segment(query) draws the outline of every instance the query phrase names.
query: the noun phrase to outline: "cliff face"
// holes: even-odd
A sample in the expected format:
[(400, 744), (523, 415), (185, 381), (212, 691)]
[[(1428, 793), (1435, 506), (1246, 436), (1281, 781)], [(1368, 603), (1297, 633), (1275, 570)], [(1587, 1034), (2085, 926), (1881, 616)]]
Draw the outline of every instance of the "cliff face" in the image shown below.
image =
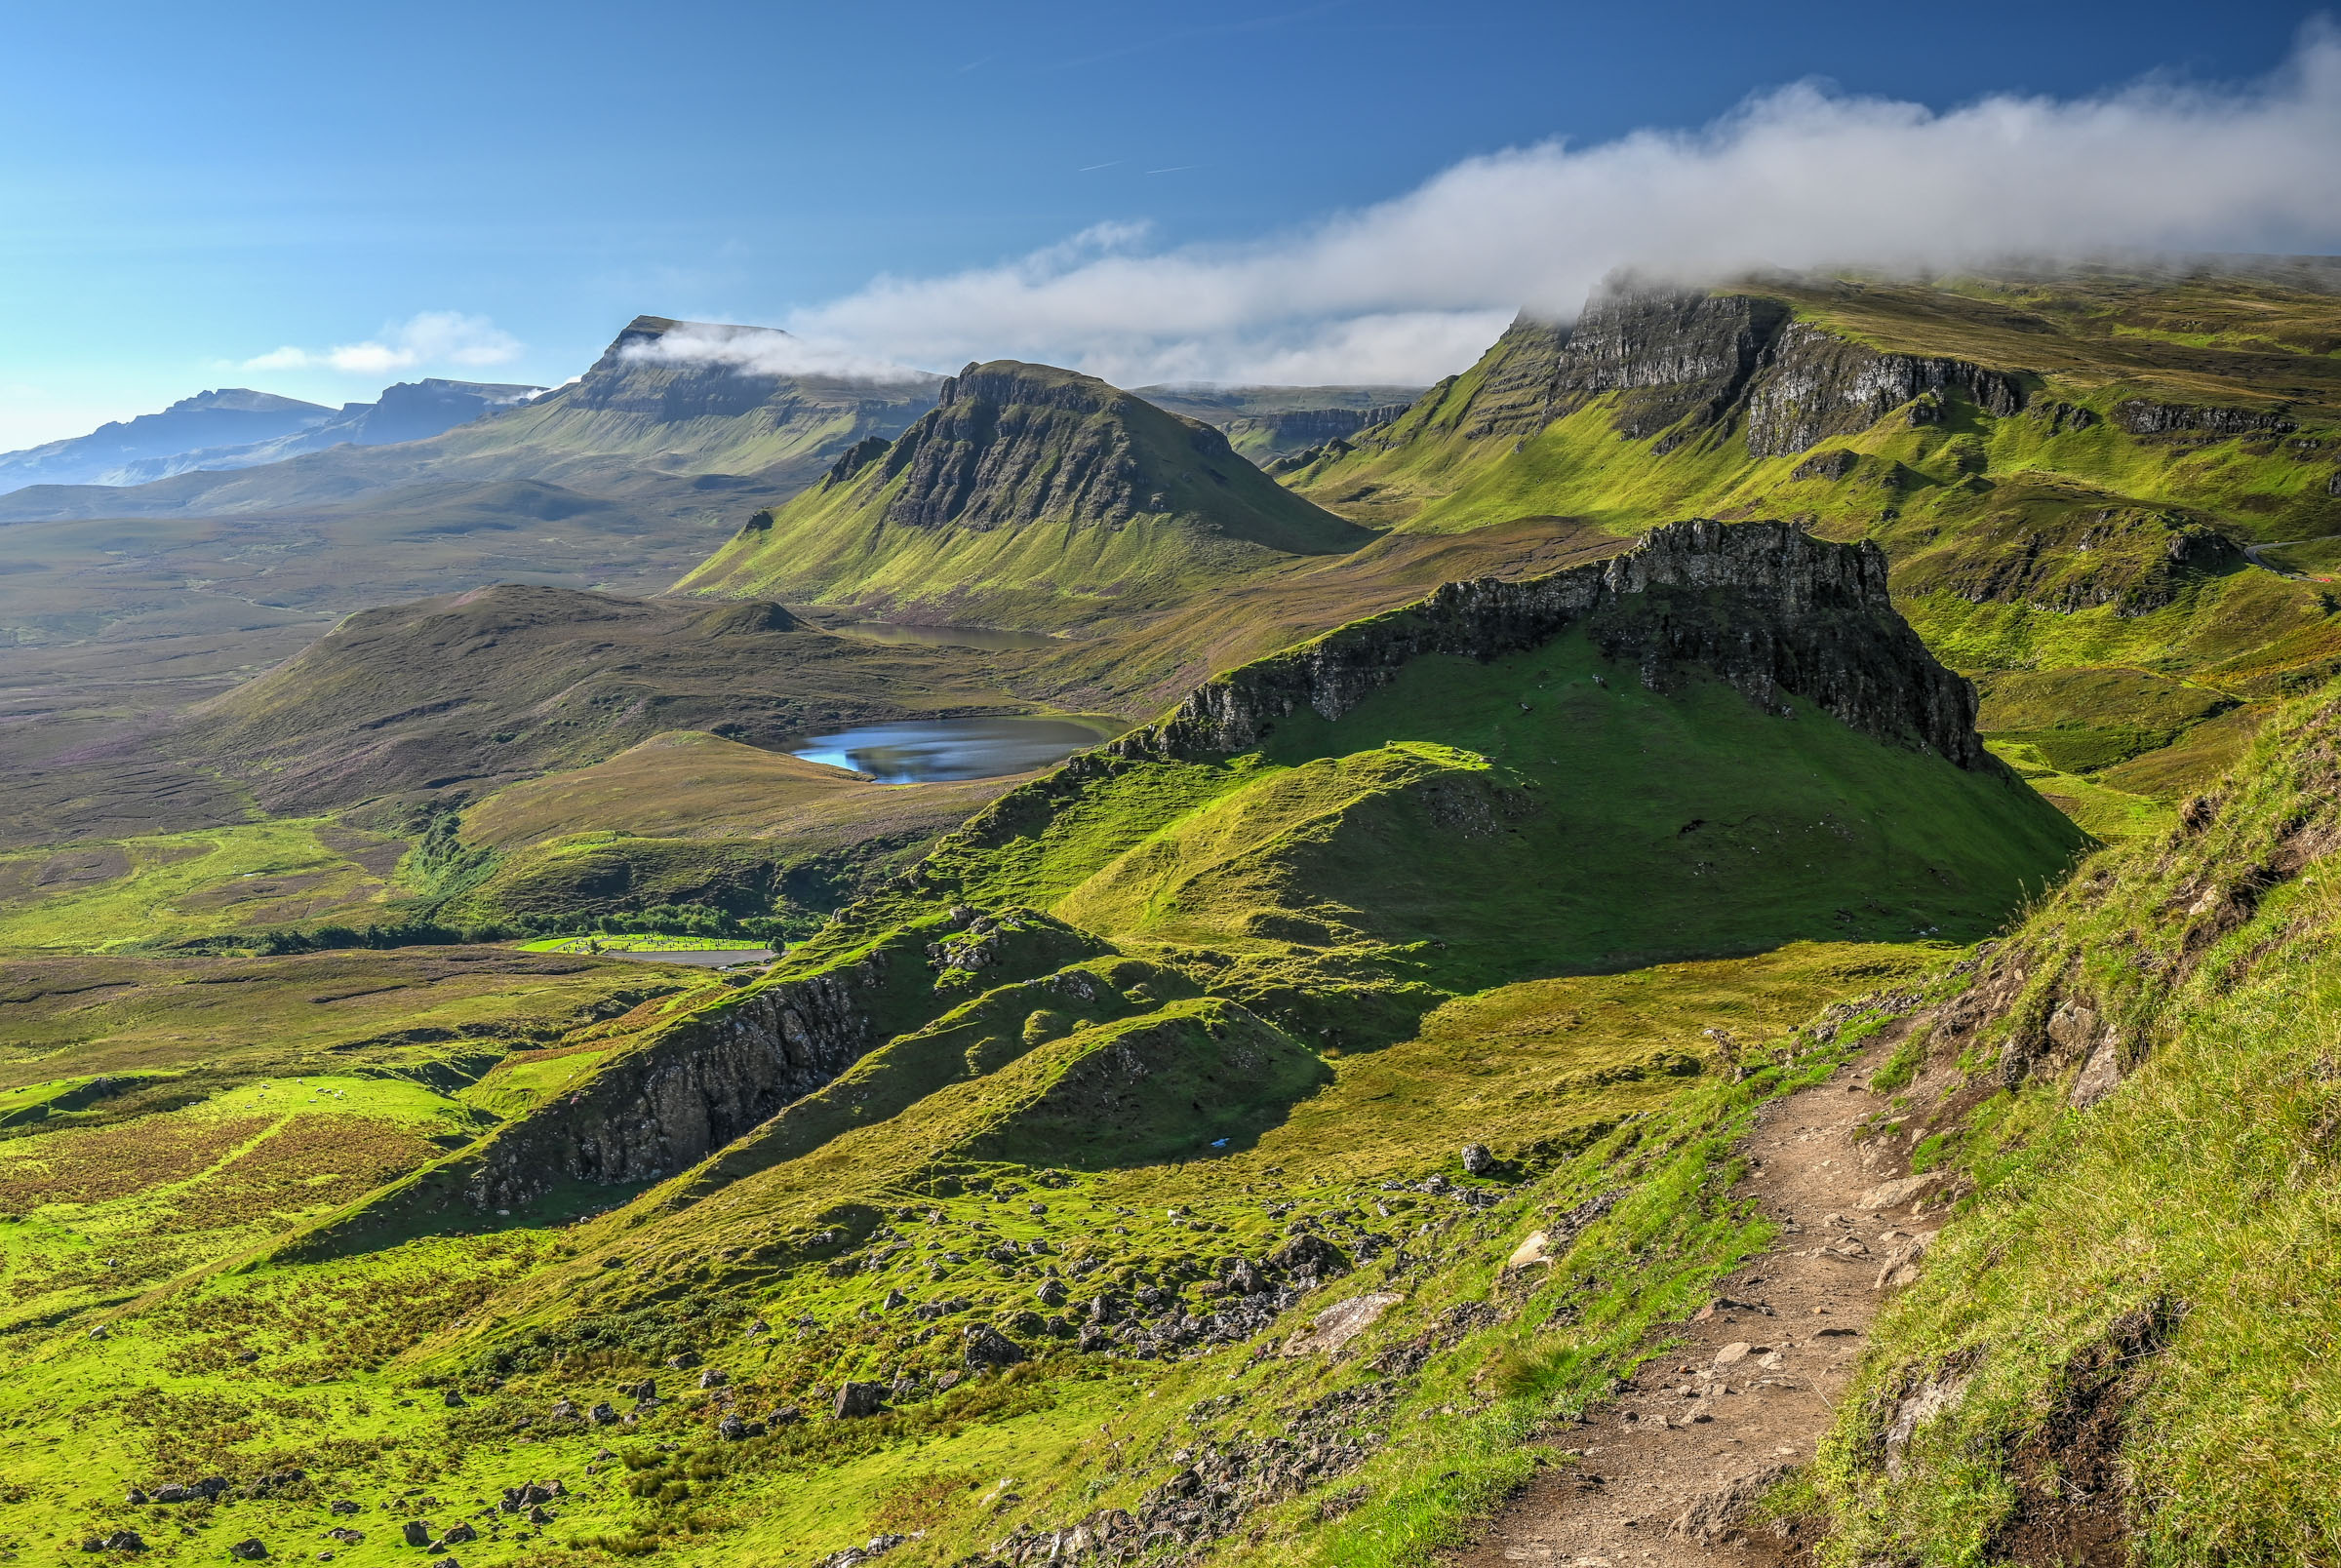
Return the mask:
[[(1956, 390), (1995, 414), (2013, 413), (2024, 405), (2018, 378), (1958, 360), (1884, 352), (1792, 319), (1789, 304), (1761, 295), (1626, 287), (1595, 296), (1573, 327), (1518, 318), (1479, 365), (1477, 383), (1461, 406), (1433, 412), (1428, 421), (1475, 440), (1530, 436), (1602, 395), (1617, 394), (1612, 427), (1631, 440), (1664, 435), (1661, 451), (1712, 427), (1743, 420), (1749, 453), (1760, 457), (1799, 453), (1830, 437), (1863, 429), (1898, 406)], [(1419, 407), (1437, 407), (1453, 389), (1434, 388)]]
[(1992, 765), (1973, 725), (1977, 703), (1969, 683), (1936, 662), (1888, 601), (1886, 560), (1875, 545), (1822, 542), (1784, 523), (1722, 524), (1699, 519), (1657, 529), (1621, 556), (1537, 579), (1452, 582), (1413, 607), (1352, 624), (1301, 647), (1244, 667), (1196, 689), (1164, 725), (1126, 737), (1107, 749), (1127, 755), (1221, 756), (1256, 746), (1280, 718), (1305, 707), (1336, 719), (1419, 655), (1443, 652), (1485, 660), (1534, 647), (1581, 624), (1607, 656), (1635, 664), (1646, 686), (1664, 690), (1700, 665), (1768, 709), (1794, 692), (1874, 738), (1926, 749), (1971, 771)]
[[(882, 472), (888, 481), (907, 473), (907, 483), (889, 508), (888, 520), (926, 528), (955, 523), (980, 529), (1066, 515), (1112, 525), (1165, 504), (1161, 490), (1148, 482), (1131, 424), (1146, 405), (1105, 383), (1050, 368), (997, 362), (969, 368), (943, 383), (936, 409), (907, 431), (886, 455)], [(1224, 486), (1237, 459), (1218, 430), (1184, 420), (1186, 445), (1209, 475)]]
[[(1845, 339), (1809, 324), (1791, 322), (1782, 327), (1769, 348), (1765, 369), (1750, 385), (1746, 402), (1748, 451), (1758, 457), (1792, 455), (1808, 450), (1823, 440), (1863, 430), (1899, 406), (1956, 389), (1989, 413), (2004, 416), (2019, 412), (2024, 401), (2021, 383), (2013, 376), (1956, 360), (1882, 352)], [(1912, 408), (1914, 422), (1924, 422), (1936, 405), (1920, 404)]]
[(878, 1043), (863, 994), (882, 983), (886, 960), (881, 955), (851, 968), (763, 988), (727, 1006), (681, 1021), (643, 1048), (602, 1070), (586, 1087), (503, 1129), (480, 1150), (480, 1162), (464, 1193), (480, 1208), (515, 1207), (531, 1201), (564, 1180), (624, 1185), (656, 1179), (684, 1169), (836, 1078)]

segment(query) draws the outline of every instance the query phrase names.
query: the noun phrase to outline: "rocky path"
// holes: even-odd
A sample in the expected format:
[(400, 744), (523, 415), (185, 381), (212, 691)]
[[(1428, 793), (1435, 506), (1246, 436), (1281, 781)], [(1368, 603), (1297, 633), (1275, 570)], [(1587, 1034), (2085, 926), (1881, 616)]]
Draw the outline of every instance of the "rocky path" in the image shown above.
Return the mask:
[(1689, 1323), (1661, 1330), (1680, 1345), (1648, 1364), (1616, 1401), (1551, 1439), (1564, 1455), (1493, 1516), (1480, 1541), (1448, 1558), (1454, 1568), (1510, 1568), (1518, 1563), (1569, 1568), (1685, 1568), (1721, 1563), (1756, 1568), (1782, 1556), (1782, 1545), (1766, 1530), (1748, 1536), (1736, 1527), (1749, 1503), (1789, 1468), (1810, 1459), (1862, 1347), (1864, 1331), (1897, 1270), (1906, 1281), (1935, 1225), (1908, 1207), (1913, 1187), (1887, 1150), (1861, 1148), (1850, 1134), (1883, 1101), (1865, 1085), (1891, 1046), (1883, 1040), (1830, 1081), (1767, 1107), (1742, 1146), (1754, 1168), (1738, 1191), (1785, 1227), (1775, 1245), (1722, 1283), (1717, 1301)]

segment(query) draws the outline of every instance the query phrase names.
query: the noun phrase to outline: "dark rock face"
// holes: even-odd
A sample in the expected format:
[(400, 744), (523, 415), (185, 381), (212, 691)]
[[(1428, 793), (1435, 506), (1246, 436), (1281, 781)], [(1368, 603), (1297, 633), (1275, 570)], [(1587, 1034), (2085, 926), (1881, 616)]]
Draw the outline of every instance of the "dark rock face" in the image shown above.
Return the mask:
[(2217, 438), (2288, 433), (2296, 429), (2296, 423), (2278, 412), (2231, 408), (2176, 405), (2140, 398), (2125, 401), (2114, 410), (2114, 422), (2132, 436), (2202, 434)]
[(492, 1138), (481, 1151), (483, 1166), (465, 1194), (474, 1205), (490, 1209), (525, 1203), (563, 1180), (630, 1184), (673, 1174), (748, 1131), (792, 1102), (827, 1083), (878, 1043), (857, 990), (877, 984), (880, 970), (868, 961), (855, 968), (768, 987), (680, 1022), (630, 1056), (606, 1066), (584, 1089), (549, 1104)]
[(1637, 664), (1646, 686), (1668, 690), (1694, 665), (1706, 668), (1767, 709), (1795, 692), (1873, 738), (1928, 749), (1966, 769), (1991, 765), (1973, 725), (1977, 701), (1968, 683), (1937, 662), (1888, 601), (1886, 558), (1873, 543), (1842, 544), (1814, 539), (1783, 522), (1728, 525), (1697, 519), (1657, 529), (1623, 555), (1537, 579), (1450, 582), (1417, 605), (1353, 624), (1305, 646), (1236, 670), (1195, 690), (1164, 725), (1134, 732), (1067, 767), (1097, 766), (1100, 755), (1199, 757), (1231, 754), (1259, 744), (1280, 718), (1305, 707), (1335, 720), (1424, 653), (1448, 653), (1488, 660), (1539, 646), (1581, 624), (1607, 657)]
[(1272, 447), (1313, 447), (1350, 435), (1361, 429), (1397, 418), (1407, 411), (1408, 404), (1393, 404), (1361, 409), (1334, 408), (1278, 411), (1248, 415), (1233, 426), (1237, 431), (1264, 431)]
[(1807, 323), (1788, 323), (1779, 331), (1763, 372), (1750, 384), (1747, 401), (1747, 445), (1751, 455), (1761, 457), (1799, 454), (1830, 437), (1851, 434), (1868, 427), (1895, 408), (1930, 394), (1957, 388), (1992, 415), (2006, 416), (2022, 411), (2024, 391), (2014, 376), (1956, 360), (1885, 353), (1846, 340)]
[[(1597, 294), (1573, 327), (1519, 317), (1481, 363), (1480, 383), (1462, 409), (1447, 416), (1466, 439), (1526, 438), (1602, 395), (1617, 394), (1612, 426), (1629, 440), (1661, 436), (1662, 452), (1700, 433), (1744, 418), (1749, 452), (1758, 457), (1796, 454), (1831, 437), (1864, 429), (1894, 408), (1933, 395), (1938, 401), (1913, 416), (1935, 421), (1941, 395), (1956, 389), (1995, 415), (2014, 413), (2025, 405), (2022, 382), (2010, 374), (1956, 360), (1881, 352), (1793, 318), (1786, 302), (1763, 296), (1630, 285)], [(1438, 408), (1452, 387), (1443, 382), (1417, 406)]]
[[(985, 529), (1069, 515), (1109, 523), (1123, 521), (1148, 508), (1150, 494), (1121, 405), (1138, 402), (1102, 382), (1065, 372), (1026, 373), (1037, 369), (1005, 362), (967, 370), (943, 383), (938, 407), (895, 443), (886, 456), (885, 477), (910, 476), (888, 513), (888, 520), (925, 528), (951, 524)], [(1219, 431), (1198, 424), (1191, 436), (1200, 454), (1229, 463), (1238, 461)]]

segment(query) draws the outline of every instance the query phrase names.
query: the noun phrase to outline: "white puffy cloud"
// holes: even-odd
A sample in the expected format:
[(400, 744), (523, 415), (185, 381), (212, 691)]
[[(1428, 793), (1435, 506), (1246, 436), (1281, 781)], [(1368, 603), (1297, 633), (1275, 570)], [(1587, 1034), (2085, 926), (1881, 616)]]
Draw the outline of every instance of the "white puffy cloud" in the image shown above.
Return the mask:
[(929, 372), (833, 343), (814, 342), (772, 328), (687, 323), (655, 338), (626, 344), (621, 357), (647, 363), (722, 365), (743, 373), (827, 377), (888, 383), (913, 382), (932, 378)]
[(429, 311), (417, 314), (404, 323), (387, 325), (378, 338), (318, 350), (287, 345), (245, 361), (244, 368), (255, 370), (330, 370), (356, 374), (385, 374), (421, 367), (476, 369), (505, 364), (518, 357), (524, 347), (517, 338), (496, 327), (489, 318), (451, 311)]
[(1246, 245), (1151, 248), (1142, 225), (1102, 225), (1015, 261), (928, 278), (880, 277), (855, 294), (796, 313), (788, 326), (844, 353), (950, 368), (966, 360), (1011, 356), (1072, 365), (1129, 385), (1161, 380), (1428, 380), (1464, 366), (1519, 306), (1567, 318), (1602, 276), (1622, 267), (1697, 282), (1763, 266), (1912, 269), (2153, 252), (2331, 251), (2341, 235), (2341, 35), (2320, 23), (2272, 77), (2238, 88), (2201, 88), (2159, 77), (2089, 98), (1999, 95), (1945, 111), (1802, 83), (1754, 98), (1717, 123), (1693, 132), (1646, 131), (1581, 149), (1557, 140), (1467, 159), (1394, 199)]

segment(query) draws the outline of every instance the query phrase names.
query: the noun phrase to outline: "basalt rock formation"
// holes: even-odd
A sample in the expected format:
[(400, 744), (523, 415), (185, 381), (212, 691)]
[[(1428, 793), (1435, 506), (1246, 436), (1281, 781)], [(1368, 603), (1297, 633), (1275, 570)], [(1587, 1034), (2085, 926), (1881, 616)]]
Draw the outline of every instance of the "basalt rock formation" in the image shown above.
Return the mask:
[(1172, 413), (1088, 375), (1044, 366), (1002, 361), (968, 367), (941, 384), (937, 406), (888, 446), (864, 439), (836, 458), (822, 482), (786, 503), (756, 514), (734, 539), (680, 585), (685, 591), (903, 607), (958, 618), (1084, 619), (1108, 608), (1223, 581), (1294, 556), (1347, 552), (1372, 536), (1279, 486), (1239, 453), (1213, 425)]
[(477, 1208), (512, 1207), (530, 1202), (563, 1181), (627, 1185), (674, 1174), (744, 1134), (788, 1105), (827, 1083), (877, 1044), (866, 993), (883, 983), (888, 958), (881, 954), (849, 968), (759, 989), (724, 1005), (683, 1019), (641, 1047), (596, 1074), (585, 1087), (504, 1128), (479, 1151), (463, 1195)]
[(1106, 748), (1124, 755), (1219, 756), (1256, 745), (1281, 718), (1304, 707), (1336, 719), (1416, 657), (1441, 652), (1485, 660), (1533, 647), (1581, 623), (1606, 655), (1635, 664), (1646, 686), (1665, 690), (1692, 665), (1703, 666), (1766, 708), (1778, 708), (1784, 692), (1803, 696), (1864, 734), (1933, 752), (1970, 771), (1993, 765), (1974, 730), (1976, 700), (1969, 683), (1939, 664), (1889, 604), (1885, 557), (1874, 545), (1822, 542), (1782, 522), (1730, 525), (1698, 519), (1654, 529), (1622, 556), (1539, 578), (1449, 583), (1419, 604), (1353, 624), (1296, 649), (1256, 662), (1196, 689), (1168, 722)]
[(1522, 314), (1468, 377), (1435, 386), (1416, 406), (1421, 430), (1449, 430), (1469, 440), (1525, 439), (1604, 395), (1616, 395), (1612, 426), (1630, 440), (1662, 436), (1662, 451), (1704, 430), (1742, 420), (1749, 454), (1760, 457), (1802, 453), (1828, 438), (1864, 429), (1895, 407), (1956, 390), (1992, 413), (2015, 413), (2025, 403), (2020, 378), (1961, 360), (1884, 351), (1793, 319), (1788, 303), (1757, 294), (1712, 293), (1624, 285), (1597, 294), (1572, 326)]

